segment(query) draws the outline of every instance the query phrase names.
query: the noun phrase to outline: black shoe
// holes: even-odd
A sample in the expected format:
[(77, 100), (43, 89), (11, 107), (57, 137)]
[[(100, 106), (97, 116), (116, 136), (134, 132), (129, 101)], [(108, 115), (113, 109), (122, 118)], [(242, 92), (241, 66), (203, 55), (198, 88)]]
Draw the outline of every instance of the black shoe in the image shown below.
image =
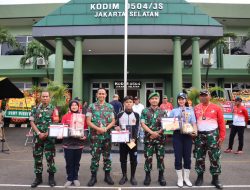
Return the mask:
[(31, 183), (31, 188), (35, 188), (36, 187), (43, 182), (42, 178), (42, 174), (38, 173), (40, 174), (36, 174), (36, 177), (32, 184)]
[(201, 186), (203, 183), (203, 172), (201, 175), (200, 173), (197, 177), (197, 179), (195, 183), (195, 186)]
[(137, 165), (137, 163), (131, 163), (131, 174), (130, 183), (135, 186), (137, 185), (137, 182), (135, 178), (135, 174)]
[(166, 181), (164, 177), (164, 171), (159, 171), (159, 174), (158, 181), (161, 186), (166, 186)]
[(49, 173), (48, 182), (48, 184), (52, 187), (56, 186), (56, 183), (54, 177), (54, 173)]
[(220, 182), (218, 178), (218, 175), (214, 175), (212, 176), (212, 180), (211, 184), (213, 185), (218, 189), (223, 189), (223, 186)]
[(121, 185), (125, 184), (128, 180), (127, 175), (125, 173), (119, 182), (120, 186)]
[(88, 183), (87, 185), (90, 186), (94, 186), (97, 181), (96, 174), (96, 172), (92, 172), (91, 178)]
[(145, 186), (149, 186), (151, 182), (151, 179), (150, 172), (146, 172), (146, 175), (144, 180), (144, 184)]
[(114, 181), (112, 179), (110, 175), (110, 172), (108, 171), (105, 172), (105, 176), (104, 180), (107, 184), (112, 185), (114, 185)]

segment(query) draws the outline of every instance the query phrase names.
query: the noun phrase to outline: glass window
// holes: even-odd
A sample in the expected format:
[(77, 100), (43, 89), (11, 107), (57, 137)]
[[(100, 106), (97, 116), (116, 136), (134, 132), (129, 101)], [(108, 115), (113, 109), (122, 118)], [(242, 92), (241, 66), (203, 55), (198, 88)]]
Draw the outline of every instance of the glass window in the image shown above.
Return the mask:
[(109, 83), (103, 83), (101, 84), (102, 88), (108, 89), (109, 87)]
[(22, 90), (24, 89), (24, 83), (16, 82), (14, 82), (14, 85), (18, 88)]
[(154, 83), (146, 83), (146, 88), (154, 88)]
[(192, 87), (192, 83), (183, 83), (183, 88), (188, 89)]
[(163, 83), (155, 83), (155, 88), (162, 88), (163, 87)]
[(100, 84), (98, 83), (92, 83), (92, 88), (97, 88), (97, 90), (100, 86)]
[(224, 88), (231, 88), (231, 83), (225, 83), (224, 86)]

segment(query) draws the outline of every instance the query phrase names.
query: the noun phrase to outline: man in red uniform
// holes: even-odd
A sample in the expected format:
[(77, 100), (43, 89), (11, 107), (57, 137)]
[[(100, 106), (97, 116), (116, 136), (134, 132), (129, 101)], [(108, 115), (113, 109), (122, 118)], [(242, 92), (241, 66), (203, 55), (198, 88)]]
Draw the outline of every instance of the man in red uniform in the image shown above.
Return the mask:
[(235, 136), (238, 132), (238, 136), (239, 144), (238, 149), (235, 153), (235, 154), (239, 154), (243, 153), (242, 148), (243, 150), (244, 134), (244, 130), (247, 125), (248, 121), (248, 113), (245, 107), (241, 105), (242, 101), (243, 100), (239, 97), (238, 96), (235, 100), (235, 105), (233, 111), (233, 124), (231, 128), (230, 134), (229, 141), (228, 149), (223, 152), (227, 153), (231, 153), (232, 151)]
[(163, 97), (163, 102), (160, 106), (161, 110), (165, 111), (167, 114), (168, 116), (173, 108), (173, 106), (169, 101), (168, 103), (168, 98), (165, 94)]
[(222, 110), (219, 106), (210, 102), (210, 98), (211, 98), (210, 94), (208, 90), (201, 90), (199, 98), (201, 103), (194, 107), (195, 114), (197, 121), (198, 131), (198, 135), (195, 140), (194, 156), (196, 160), (195, 167), (196, 172), (198, 176), (195, 185), (200, 187), (203, 183), (203, 174), (205, 170), (205, 159), (207, 151), (209, 156), (210, 162), (210, 172), (212, 176), (212, 180), (211, 184), (216, 186), (217, 189), (222, 189), (223, 187), (218, 178), (221, 173), (221, 166), (220, 162), (221, 156), (221, 152), (220, 148), (225, 138), (226, 132), (225, 124)]

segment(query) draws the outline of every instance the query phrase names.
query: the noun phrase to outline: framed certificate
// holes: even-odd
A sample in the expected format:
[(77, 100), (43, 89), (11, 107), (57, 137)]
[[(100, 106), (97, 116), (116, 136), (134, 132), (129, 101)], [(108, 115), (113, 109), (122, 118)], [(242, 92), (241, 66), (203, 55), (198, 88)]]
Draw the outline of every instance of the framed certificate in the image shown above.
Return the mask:
[(111, 136), (112, 138), (111, 137), (112, 142), (123, 143), (131, 142), (130, 141), (130, 132), (126, 130), (124, 131), (113, 131), (111, 132)]
[(179, 122), (178, 118), (162, 118), (161, 121), (162, 126), (163, 130), (170, 131), (179, 130), (180, 128)]
[(58, 124), (53, 124), (49, 126), (49, 137), (68, 137), (69, 135), (68, 125)]

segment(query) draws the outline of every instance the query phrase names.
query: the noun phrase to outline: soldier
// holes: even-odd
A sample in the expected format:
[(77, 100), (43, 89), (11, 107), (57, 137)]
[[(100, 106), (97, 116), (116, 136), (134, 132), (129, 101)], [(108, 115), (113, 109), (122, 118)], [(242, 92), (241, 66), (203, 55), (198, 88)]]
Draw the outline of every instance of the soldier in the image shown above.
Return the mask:
[(223, 114), (221, 109), (218, 105), (210, 103), (210, 98), (211, 98), (210, 94), (208, 90), (201, 90), (199, 97), (201, 103), (196, 106), (194, 110), (197, 121), (198, 131), (198, 135), (195, 140), (194, 156), (196, 160), (195, 167), (196, 172), (198, 175), (197, 179), (195, 183), (196, 186), (201, 186), (203, 183), (203, 174), (205, 170), (205, 159), (207, 151), (209, 156), (210, 162), (210, 172), (212, 176), (212, 180), (211, 184), (215, 186), (219, 189), (222, 189), (223, 187), (218, 178), (221, 173), (221, 166), (220, 162), (221, 156), (221, 152), (220, 148), (225, 138), (226, 132), (224, 119)]
[(106, 91), (103, 87), (97, 90), (97, 102), (90, 104), (86, 114), (87, 118), (87, 123), (90, 128), (91, 151), (92, 156), (90, 169), (92, 174), (91, 178), (88, 183), (88, 186), (93, 186), (97, 181), (96, 175), (98, 170), (100, 157), (102, 152), (103, 157), (105, 176), (104, 180), (108, 185), (113, 185), (114, 183), (110, 175), (111, 167), (110, 153), (111, 149), (111, 140), (110, 129), (114, 126), (115, 122), (114, 112), (113, 107), (111, 104), (104, 102), (107, 95)]
[(161, 125), (161, 119), (164, 115), (164, 111), (163, 111), (158, 107), (159, 101), (160, 96), (158, 92), (154, 92), (149, 95), (148, 99), (150, 103), (150, 107), (143, 110), (141, 116), (141, 124), (144, 130), (145, 130), (144, 149), (145, 162), (144, 169), (146, 173), (146, 176), (144, 181), (144, 185), (148, 186), (151, 182), (151, 178), (150, 173), (152, 169), (152, 163), (153, 155), (154, 151), (156, 153), (157, 161), (157, 165), (159, 172), (158, 182), (159, 182), (161, 186), (165, 186), (166, 182), (164, 178), (164, 170), (165, 168), (164, 163), (165, 147), (164, 149), (165, 141), (165, 136), (163, 135), (163, 131)]
[(126, 96), (124, 99), (124, 103), (125, 111), (119, 113), (117, 117), (116, 126), (117, 124), (116, 130), (120, 131), (121, 130), (121, 126), (125, 125), (130, 132), (130, 138), (131, 136), (130, 142), (132, 143), (133, 142), (135, 146), (130, 148), (127, 143), (120, 143), (120, 149), (119, 147), (120, 157), (121, 167), (123, 176), (118, 184), (122, 185), (126, 183), (128, 179), (127, 178), (127, 158), (128, 154), (130, 155), (131, 175), (130, 181), (132, 185), (137, 185), (137, 182), (135, 178), (135, 174), (137, 165), (137, 137), (139, 125), (139, 122), (140, 118), (138, 113), (134, 112), (132, 108), (133, 104), (133, 97), (131, 96)]
[[(56, 183), (54, 179), (54, 174), (56, 170), (54, 159), (55, 155), (55, 143), (53, 138), (48, 137), (48, 128), (52, 121), (52, 115), (55, 108), (50, 103), (50, 95), (48, 91), (43, 91), (41, 94), (41, 104), (31, 110), (30, 123), (32, 128), (34, 132), (34, 143), (33, 147), (34, 167), (34, 172), (36, 175), (36, 177), (34, 181), (31, 185), (32, 188), (36, 187), (40, 184), (42, 183), (43, 161), (43, 154), (44, 152), (47, 162), (48, 168), (47, 172), (49, 173), (48, 184), (52, 187), (56, 185)], [(53, 121), (54, 122), (59, 122), (57, 121)]]

